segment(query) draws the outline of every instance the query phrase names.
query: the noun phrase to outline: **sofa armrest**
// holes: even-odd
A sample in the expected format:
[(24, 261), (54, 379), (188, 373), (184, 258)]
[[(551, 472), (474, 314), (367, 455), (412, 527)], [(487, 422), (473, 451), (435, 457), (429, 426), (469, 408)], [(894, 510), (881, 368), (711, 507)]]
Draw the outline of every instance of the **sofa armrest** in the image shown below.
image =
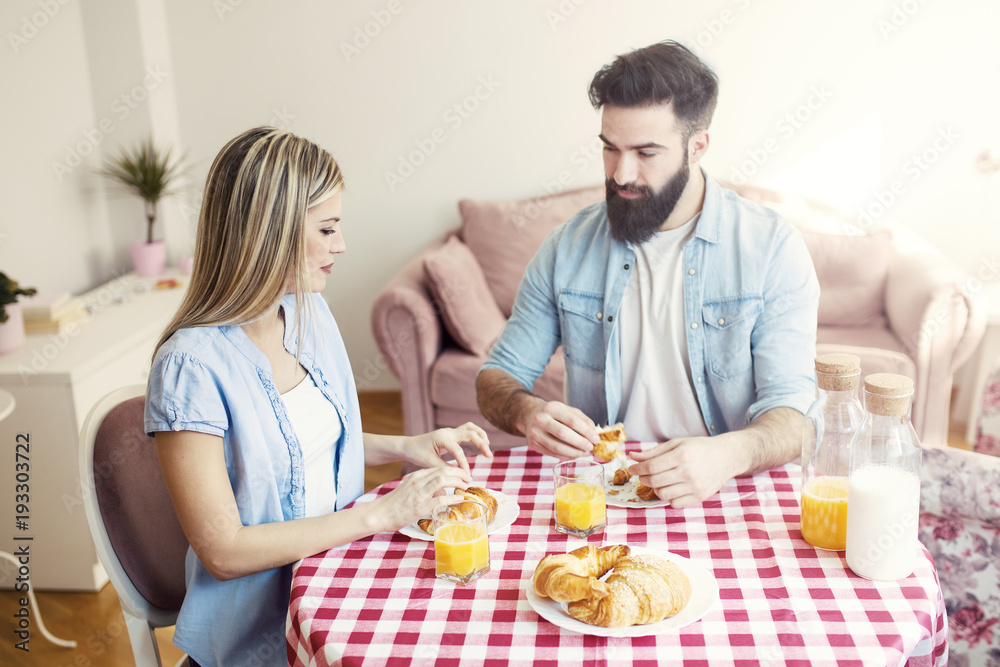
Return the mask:
[(412, 435), (429, 432), (434, 429), (434, 414), (430, 394), (430, 371), (441, 350), (443, 335), (443, 326), (426, 284), (423, 262), (427, 254), (442, 245), (443, 241), (438, 241), (426, 247), (412, 260), (401, 268), (377, 296), (373, 304), (371, 318), (373, 331), (377, 345), (400, 382), (405, 434)]
[(917, 370), (916, 386), (924, 391), (915, 393), (913, 405), (913, 422), (922, 438), (929, 437), (934, 445), (946, 443), (953, 373), (974, 351), (985, 331), (986, 317), (983, 309), (967, 291), (970, 278), (942, 253), (906, 230), (893, 228), (895, 252), (888, 271), (885, 296), (885, 308), (890, 327), (903, 344), (907, 354), (914, 360)]
[(1000, 528), (1000, 458), (948, 447), (925, 447), (922, 454), (921, 479), (921, 511), (939, 517), (978, 521)]

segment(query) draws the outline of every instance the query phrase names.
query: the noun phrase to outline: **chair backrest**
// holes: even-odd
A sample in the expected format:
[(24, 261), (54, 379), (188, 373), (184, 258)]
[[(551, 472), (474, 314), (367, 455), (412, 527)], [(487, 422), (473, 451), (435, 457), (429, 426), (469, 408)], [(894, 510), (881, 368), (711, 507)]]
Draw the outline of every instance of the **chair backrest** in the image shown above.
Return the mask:
[(154, 440), (145, 434), (143, 419), (145, 386), (135, 385), (113, 392), (99, 401), (88, 415), (81, 433), (80, 471), (84, 487), (85, 509), (99, 556), (119, 596), (123, 609), (155, 628), (174, 624), (185, 593), (184, 562), (188, 544), (175, 513), (160, 469)]

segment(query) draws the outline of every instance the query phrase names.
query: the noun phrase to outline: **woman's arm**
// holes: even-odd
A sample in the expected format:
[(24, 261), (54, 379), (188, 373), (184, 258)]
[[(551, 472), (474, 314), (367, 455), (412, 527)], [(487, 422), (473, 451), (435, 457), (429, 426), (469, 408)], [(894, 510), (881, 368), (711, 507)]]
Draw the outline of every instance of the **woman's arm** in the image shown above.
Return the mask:
[(469, 466), (464, 452), (461, 447), (461, 443), (466, 442), (473, 444), (486, 456), (492, 457), (488, 436), (482, 428), (470, 421), (456, 428), (444, 428), (416, 436), (399, 436), (364, 433), (365, 461), (366, 467), (401, 460), (408, 461), (424, 468), (447, 465), (441, 456), (450, 453), (455, 459), (459, 467), (468, 472)]
[(160, 464), (174, 507), (188, 541), (209, 573), (218, 580), (227, 580), (285, 565), (300, 559), (381, 531), (395, 530), (429, 514), (435, 506), (461, 502), (461, 496), (443, 494), (446, 487), (466, 488), (472, 480), (466, 471), (455, 466), (439, 467), (418, 471), (406, 477), (397, 489), (369, 503), (317, 517), (247, 526), (243, 526), (226, 469), (222, 437), (191, 431), (157, 432), (155, 437)]

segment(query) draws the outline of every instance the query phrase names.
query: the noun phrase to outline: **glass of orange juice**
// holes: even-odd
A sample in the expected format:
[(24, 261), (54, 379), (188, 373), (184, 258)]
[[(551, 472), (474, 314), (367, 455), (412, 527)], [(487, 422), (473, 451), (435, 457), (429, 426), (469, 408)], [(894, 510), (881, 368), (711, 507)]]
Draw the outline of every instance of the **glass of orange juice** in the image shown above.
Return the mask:
[(434, 527), (436, 576), (463, 585), (470, 583), (490, 571), (490, 562), (488, 536), (488, 509), (482, 502), (468, 500), (461, 503), (457, 506), (441, 506), (432, 511), (431, 515)]
[(582, 538), (603, 530), (606, 525), (606, 513), (604, 475), (604, 466), (596, 461), (582, 460), (565, 461), (556, 465), (554, 469), (555, 501), (555, 526), (557, 531)]

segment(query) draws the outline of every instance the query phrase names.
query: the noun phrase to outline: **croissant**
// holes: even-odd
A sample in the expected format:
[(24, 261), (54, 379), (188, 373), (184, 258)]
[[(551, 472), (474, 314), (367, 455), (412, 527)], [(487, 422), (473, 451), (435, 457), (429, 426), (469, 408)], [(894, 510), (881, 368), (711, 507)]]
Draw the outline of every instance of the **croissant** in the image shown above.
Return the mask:
[(691, 595), (691, 586), (688, 577), (674, 564), (652, 554), (646, 554), (621, 558), (614, 566), (614, 570), (605, 583), (609, 590), (608, 595), (600, 597), (594, 596), (570, 602), (567, 610), (570, 616), (587, 624), (605, 627), (619, 627), (655, 623), (678, 613), (687, 603)]
[[(497, 499), (487, 490), (481, 487), (470, 487), (464, 490), (457, 489), (456, 494), (461, 495), (472, 501), (479, 501), (487, 507), (487, 523), (492, 522), (496, 514), (498, 507)], [(469, 519), (478, 517), (476, 504), (472, 502), (462, 502), (452, 505), (449, 514), (452, 520)], [(434, 535), (433, 521), (429, 518), (424, 518), (417, 521), (419, 527), (430, 535)]]
[(592, 454), (601, 461), (605, 463), (611, 462), (614, 459), (626, 460), (623, 448), (626, 438), (623, 424), (618, 423), (616, 424), (599, 430), (598, 433), (600, 439), (598, 443), (593, 446)]
[[(619, 423), (598, 432), (601, 439), (599, 443), (594, 446), (592, 452), (594, 456), (603, 462), (607, 463), (619, 458), (623, 463), (623, 467), (615, 471), (612, 481), (612, 485), (624, 485), (633, 477), (624, 466), (628, 460), (622, 450), (626, 437), (623, 424)], [(639, 483), (636, 490), (637, 497), (648, 501), (657, 499), (655, 491), (650, 487)]]
[(550, 598), (557, 602), (567, 602), (589, 598), (599, 598), (609, 595), (608, 585), (598, 580), (620, 560), (632, 553), (627, 545), (613, 545), (599, 548), (593, 545), (588, 545), (565, 554), (551, 554), (544, 557), (535, 569), (533, 580), (535, 592), (540, 596)]

